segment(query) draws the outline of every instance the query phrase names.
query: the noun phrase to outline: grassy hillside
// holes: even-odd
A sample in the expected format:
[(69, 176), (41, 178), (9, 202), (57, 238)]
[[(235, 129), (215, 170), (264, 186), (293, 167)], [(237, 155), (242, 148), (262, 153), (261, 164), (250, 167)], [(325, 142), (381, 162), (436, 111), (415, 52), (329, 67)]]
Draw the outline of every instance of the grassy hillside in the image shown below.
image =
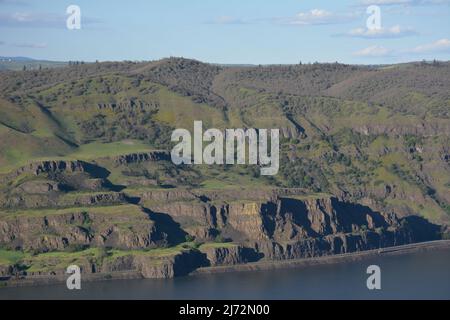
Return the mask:
[[(85, 160), (101, 163), (110, 173), (109, 178), (114, 184), (133, 189), (158, 188), (162, 186), (216, 189), (242, 186), (257, 187), (298, 187), (311, 193), (323, 192), (405, 214), (418, 214), (440, 222), (448, 222), (450, 215), (450, 92), (450, 63), (418, 63), (378, 67), (365, 67), (336, 64), (322, 64), (279, 66), (218, 66), (185, 59), (171, 58), (147, 63), (113, 62), (75, 65), (54, 69), (0, 73), (0, 172), (7, 173), (30, 162), (48, 159)], [(170, 149), (170, 134), (174, 128), (192, 129), (194, 120), (202, 120), (205, 128), (280, 128), (283, 135), (280, 173), (274, 177), (259, 177), (259, 168), (252, 166), (203, 166), (179, 169), (168, 163), (153, 164), (141, 163), (119, 167), (105, 157)], [(156, 180), (155, 185), (149, 186), (146, 180)]]

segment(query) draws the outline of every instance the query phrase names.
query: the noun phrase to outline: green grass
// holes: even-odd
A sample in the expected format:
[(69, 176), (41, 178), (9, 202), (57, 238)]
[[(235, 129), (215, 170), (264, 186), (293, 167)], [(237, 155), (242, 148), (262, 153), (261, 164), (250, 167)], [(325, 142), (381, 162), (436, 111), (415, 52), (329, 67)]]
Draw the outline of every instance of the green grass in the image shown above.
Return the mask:
[(56, 252), (42, 253), (34, 256), (16, 251), (12, 251), (0, 250), (0, 264), (14, 264), (20, 262), (27, 266), (27, 272), (47, 272), (66, 269), (70, 264), (85, 265), (94, 262), (100, 264), (106, 259), (112, 261), (118, 258), (131, 255), (135, 256), (139, 255), (154, 259), (156, 261), (173, 256), (189, 248), (195, 247), (192, 243), (187, 243), (169, 248), (162, 248), (143, 250), (107, 250), (99, 248), (91, 248), (75, 252)]
[(82, 159), (94, 159), (102, 157), (109, 157), (132, 153), (138, 153), (149, 152), (153, 150), (149, 145), (137, 140), (124, 140), (119, 142), (105, 143), (95, 142), (83, 145), (80, 146), (76, 151), (72, 153), (67, 155), (67, 158)]
[[(119, 142), (105, 143), (97, 142), (86, 144), (74, 149), (62, 156), (52, 155), (45, 156), (41, 155), (33, 155), (32, 152), (33, 147), (30, 147), (29, 152), (23, 152), (19, 149), (15, 150), (4, 150), (4, 153), (10, 161), (14, 161), (14, 164), (4, 166), (0, 166), (0, 173), (5, 173), (28, 163), (49, 160), (92, 160), (105, 157), (111, 157), (133, 153), (141, 153), (155, 151), (155, 149), (143, 142), (136, 140), (124, 140)], [(26, 144), (24, 145), (20, 145), (20, 148), (26, 148)]]
[(414, 202), (408, 200), (392, 199), (386, 199), (385, 202), (390, 205), (395, 206), (401, 206), (410, 208), (413, 212), (413, 213), (424, 217), (428, 219), (433, 222), (439, 222), (442, 217), (442, 209), (435, 203), (427, 199), (425, 204), (421, 206)]
[(24, 216), (27, 217), (42, 217), (52, 215), (61, 215), (73, 213), (80, 213), (85, 212), (95, 214), (115, 215), (116, 214), (139, 215), (143, 214), (140, 207), (135, 205), (127, 204), (125, 205), (104, 206), (92, 207), (78, 207), (63, 209), (38, 209), (22, 210), (20, 209), (12, 211), (6, 211), (0, 212), (0, 215), (6, 218), (12, 218)]
[(96, 260), (101, 259), (101, 250), (97, 248), (92, 248), (81, 251), (73, 252), (52, 252), (40, 254), (36, 255), (24, 260), (23, 263), (28, 266), (27, 272), (46, 272), (58, 270), (65, 270), (68, 266), (72, 264), (81, 265), (89, 263)]
[(212, 242), (210, 243), (205, 243), (200, 246), (199, 249), (217, 248), (233, 248), (239, 245), (236, 244), (231, 242), (222, 242), (224, 243), (216, 242), (212, 243)]
[(73, 252), (50, 252), (33, 255), (19, 251), (4, 250), (0, 248), (0, 265), (12, 265), (17, 263), (21, 263), (27, 267), (27, 272), (48, 272), (58, 270), (63, 270), (72, 264), (85, 265), (94, 262), (102, 264), (103, 259), (107, 259), (111, 261), (118, 258), (131, 255), (137, 256), (138, 255), (147, 257), (155, 260), (155, 262), (178, 254), (185, 250), (197, 248), (193, 242), (186, 242), (173, 247), (137, 250), (117, 250), (115, 249), (107, 250), (99, 248), (89, 248), (84, 250)]
[(192, 132), (195, 119), (196, 120), (202, 120), (205, 128), (226, 128), (226, 122), (220, 110), (211, 107), (205, 104), (196, 104), (190, 99), (179, 95), (163, 87), (159, 86), (159, 90), (155, 93), (155, 97), (160, 103), (160, 107), (155, 119), (170, 125), (175, 128), (184, 128)]
[(14, 251), (6, 253), (10, 256), (16, 257), (16, 261), (23, 260), (23, 263), (28, 266), (27, 271), (30, 272), (47, 272), (57, 270), (63, 270), (72, 264), (85, 265), (94, 262), (99, 264), (103, 263), (103, 260), (114, 261), (115, 259), (127, 256), (141, 256), (152, 259), (146, 262), (157, 264), (163, 260), (174, 256), (185, 250), (195, 248), (195, 244), (191, 242), (187, 242), (174, 247), (137, 250), (121, 250), (113, 249), (107, 250), (99, 248), (91, 248), (75, 252), (52, 252), (39, 254), (35, 256), (23, 255), (24, 256), (16, 255)]
[(120, 257), (131, 255), (139, 255), (149, 257), (158, 258), (163, 258), (173, 256), (185, 250), (194, 248), (194, 244), (191, 242), (184, 243), (173, 247), (161, 248), (148, 249), (140, 250), (116, 250), (114, 249), (109, 251), (108, 259), (114, 259)]
[(21, 251), (15, 251), (0, 249), (0, 265), (13, 265), (17, 263), (23, 259), (29, 256), (30, 255)]
[(290, 198), (303, 201), (305, 200), (324, 199), (332, 197), (334, 195), (327, 193), (310, 193), (312, 194), (302, 195), (290, 195), (286, 197), (289, 198)]

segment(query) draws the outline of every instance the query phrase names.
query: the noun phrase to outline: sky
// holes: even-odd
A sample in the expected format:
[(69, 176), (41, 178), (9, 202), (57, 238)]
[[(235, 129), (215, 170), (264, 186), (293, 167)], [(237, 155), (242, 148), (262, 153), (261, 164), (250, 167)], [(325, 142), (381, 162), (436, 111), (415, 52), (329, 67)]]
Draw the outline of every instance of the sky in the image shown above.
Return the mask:
[[(229, 64), (283, 64), (305, 62), (336, 62), (358, 64), (380, 64), (424, 60), (450, 60), (450, 0), (215, 0), (70, 0), (0, 0), (0, 56), (24, 56), (33, 58), (62, 61), (153, 60), (171, 56), (191, 58), (206, 62)], [(71, 4), (80, 7), (80, 29), (68, 29), (66, 22), (70, 15), (65, 12)], [(372, 16), (365, 11), (371, 4), (380, 8), (380, 24), (377, 29), (368, 29), (366, 21)]]

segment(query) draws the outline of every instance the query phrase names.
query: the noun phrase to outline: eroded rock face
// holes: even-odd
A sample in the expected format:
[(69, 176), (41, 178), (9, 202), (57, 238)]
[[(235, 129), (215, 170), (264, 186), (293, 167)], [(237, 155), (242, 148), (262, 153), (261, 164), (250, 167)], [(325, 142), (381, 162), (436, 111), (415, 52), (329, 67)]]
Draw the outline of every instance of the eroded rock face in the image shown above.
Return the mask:
[(171, 160), (170, 153), (163, 151), (153, 151), (155, 152), (139, 153), (135, 153), (123, 155), (115, 157), (113, 157), (113, 160), (116, 165), (124, 165), (128, 164), (145, 162), (150, 161), (169, 161)]
[(161, 257), (157, 257), (143, 254), (132, 254), (121, 257), (105, 263), (101, 266), (101, 271), (105, 273), (109, 272), (137, 270), (144, 278), (171, 278), (188, 274), (197, 268), (208, 265), (208, 262), (205, 255), (197, 250), (187, 249), (175, 254)]
[[(171, 278), (188, 274), (194, 270), (200, 267), (208, 266), (209, 264), (205, 254), (193, 249), (185, 249), (175, 253), (159, 256), (145, 253), (131, 253), (126, 255), (115, 257), (106, 257), (102, 258), (86, 257), (76, 262), (83, 274), (92, 274), (101, 273), (105, 275), (120, 272), (132, 272), (140, 275), (145, 278)], [(0, 265), (0, 277), (8, 277), (17, 275), (24, 276), (46, 276), (48, 277), (57, 276), (65, 278), (67, 274), (65, 264), (56, 258), (47, 261), (48, 265), (44, 268), (36, 270), (20, 270), (15, 266), (8, 266)]]
[(24, 173), (30, 173), (28, 174), (38, 175), (42, 173), (59, 172), (63, 171), (72, 173), (75, 172), (84, 172), (86, 163), (82, 161), (50, 161), (35, 162), (31, 163), (16, 170), (2, 177), (4, 181), (11, 180), (20, 175)]
[(203, 202), (213, 201), (236, 200), (242, 199), (259, 201), (263, 199), (266, 201), (271, 201), (275, 200), (279, 197), (288, 197), (294, 195), (304, 194), (306, 189), (296, 188), (259, 189), (248, 189), (248, 188), (224, 190), (196, 190), (180, 189), (176, 189), (144, 191), (139, 194), (140, 199), (143, 201), (147, 200), (155, 202), (176, 201), (180, 202), (181, 201), (200, 200)]
[(341, 254), (355, 252), (411, 243), (417, 241), (405, 230), (393, 230), (365, 231), (360, 234), (344, 233), (315, 238), (309, 238), (297, 241), (283, 242), (268, 241), (262, 242), (254, 242), (254, 249), (263, 254), (266, 259), (273, 260), (283, 260), (290, 259), (307, 258), (337, 254)]
[(84, 173), (92, 178), (103, 178), (107, 176), (109, 171), (92, 163), (79, 160), (45, 160), (47, 161), (33, 162), (21, 167), (7, 174), (0, 175), (0, 182), (9, 182), (22, 175), (23, 174), (27, 174), (37, 176), (43, 175), (68, 174), (82, 174)]
[(254, 248), (247, 248), (243, 246), (239, 245), (232, 245), (228, 246), (219, 247), (215, 246), (207, 246), (199, 250), (205, 253), (209, 262), (210, 266), (230, 265), (234, 265), (257, 261), (261, 257)]
[(276, 241), (288, 241), (321, 236), (337, 233), (344, 233), (357, 232), (363, 229), (385, 228), (399, 222), (395, 215), (387, 215), (372, 211), (369, 207), (340, 201), (336, 198), (329, 198), (300, 200), (293, 198), (281, 198), (271, 201), (253, 201), (216, 204), (196, 202), (177, 202), (149, 207), (153, 211), (167, 213), (187, 229), (199, 235), (199, 229), (203, 228), (240, 234), (243, 239), (260, 241), (272, 239)]
[(94, 206), (118, 204), (126, 203), (127, 201), (126, 197), (123, 193), (117, 192), (107, 192), (103, 193), (99, 192), (90, 194), (82, 194), (82, 193), (72, 196), (67, 196), (63, 193), (47, 192), (42, 194), (38, 193), (28, 194), (16, 194), (5, 199), (0, 199), (0, 207), (8, 209), (32, 209), (58, 207), (71, 207)]
[[(147, 208), (131, 205), (116, 207), (98, 207), (94, 209), (53, 211), (0, 216), (0, 247), (37, 252), (63, 251), (72, 246), (111, 247), (124, 250), (169, 247), (186, 241), (187, 235), (194, 236), (198, 242), (208, 242), (199, 249), (188, 249), (172, 255), (161, 257), (143, 254), (130, 254), (100, 263), (95, 261), (87, 261), (83, 268), (92, 272), (139, 271), (146, 278), (166, 278), (186, 274), (201, 266), (231, 265), (261, 260), (274, 260), (295, 259), (354, 252), (438, 239), (440, 235), (440, 228), (417, 216), (399, 217), (392, 213), (379, 213), (364, 205), (346, 202), (334, 197), (313, 198), (309, 197), (276, 197), (272, 200), (233, 201), (218, 203), (196, 197), (196, 200), (172, 202)], [(210, 243), (219, 238), (231, 240), (232, 244)], [(1, 269), (2, 273), (12, 273), (11, 269)]]
[[(176, 244), (184, 241), (185, 235), (189, 234), (199, 240), (212, 241), (218, 236), (230, 239), (238, 243), (293, 243), (311, 239), (321, 239), (322, 243), (328, 243), (327, 252), (349, 252), (353, 250), (363, 250), (372, 246), (379, 247), (396, 244), (435, 239), (438, 233), (438, 228), (418, 217), (410, 217), (398, 218), (395, 214), (379, 213), (366, 206), (341, 201), (334, 197), (317, 199), (299, 199), (283, 197), (273, 201), (260, 201), (234, 202), (219, 204), (197, 201), (175, 202), (154, 206), (137, 214), (127, 212), (128, 206), (123, 206), (123, 211), (109, 215), (107, 207), (103, 213), (101, 207), (93, 211), (76, 209), (58, 213), (30, 215), (11, 215), (0, 218), (0, 245), (8, 247), (42, 251), (61, 250), (71, 245), (107, 246), (130, 249), (151, 247), (164, 243)], [(122, 200), (123, 194), (100, 194), (96, 196), (86, 195), (77, 200), (79, 205)], [(366, 245), (352, 246), (347, 244), (352, 235), (358, 235)], [(335, 249), (336, 244), (341, 242), (343, 248)]]
[(159, 231), (154, 222), (143, 211), (141, 215), (129, 215), (125, 207), (123, 213), (119, 214), (77, 212), (36, 216), (14, 216), (0, 220), (0, 246), (8, 248), (44, 252), (57, 250), (61, 251), (70, 246), (88, 246), (111, 247), (123, 249), (137, 249), (153, 247), (160, 245), (167, 245), (166, 234)]

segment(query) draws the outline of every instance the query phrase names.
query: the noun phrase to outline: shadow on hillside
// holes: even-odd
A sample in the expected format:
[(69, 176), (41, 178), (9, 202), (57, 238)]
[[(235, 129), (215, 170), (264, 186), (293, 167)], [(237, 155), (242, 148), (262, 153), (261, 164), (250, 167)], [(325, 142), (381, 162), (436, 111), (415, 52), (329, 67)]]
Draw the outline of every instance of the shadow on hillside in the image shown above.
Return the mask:
[(442, 239), (441, 230), (441, 226), (434, 224), (430, 222), (426, 219), (422, 217), (418, 216), (408, 216), (401, 219), (401, 223), (409, 228), (412, 232), (414, 236), (414, 240), (418, 242), (437, 240)]
[(371, 217), (375, 227), (387, 227), (388, 224), (383, 216), (380, 212), (373, 211), (370, 207), (356, 203), (352, 203), (340, 201), (336, 198), (332, 198), (332, 205), (336, 212), (341, 223), (347, 226), (352, 224), (356, 224), (360, 226), (367, 224), (366, 215)]
[(101, 179), (103, 180), (103, 187), (104, 187), (112, 191), (118, 192), (123, 190), (126, 187), (122, 185), (118, 185), (114, 184), (110, 181), (107, 179), (111, 173), (110, 171), (105, 168), (95, 164), (83, 161), (83, 167), (84, 169), (92, 178)]
[(170, 245), (176, 245), (182, 243), (186, 241), (186, 236), (188, 235), (180, 226), (180, 224), (173, 220), (171, 216), (165, 213), (158, 213), (146, 208), (143, 208), (144, 212), (148, 214), (149, 218), (155, 222), (155, 226), (157, 230), (161, 233), (163, 238), (165, 236)]
[(106, 179), (111, 173), (110, 171), (105, 168), (89, 162), (82, 161), (83, 167), (86, 173), (87, 172), (91, 177), (95, 178)]

